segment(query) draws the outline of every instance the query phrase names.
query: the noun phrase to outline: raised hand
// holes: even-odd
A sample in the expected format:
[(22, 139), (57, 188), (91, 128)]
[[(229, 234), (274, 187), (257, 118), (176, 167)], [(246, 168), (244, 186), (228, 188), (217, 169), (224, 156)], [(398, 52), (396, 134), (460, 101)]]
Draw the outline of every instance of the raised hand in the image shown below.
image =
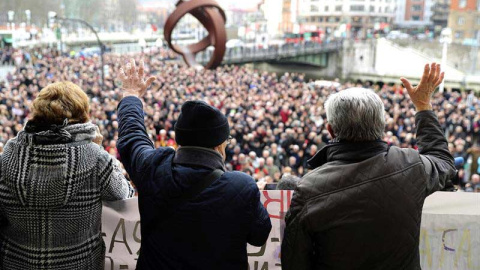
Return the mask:
[(403, 83), (408, 92), (411, 99), (415, 106), (417, 111), (432, 110), (431, 99), (432, 95), (435, 90), (442, 82), (444, 78), (444, 72), (441, 72), (440, 64), (432, 63), (431, 67), (427, 64), (425, 67), (424, 72), (422, 78), (420, 82), (416, 87), (412, 87), (411, 83), (405, 78), (400, 79)]
[(134, 59), (130, 59), (130, 63), (127, 63), (125, 72), (123, 68), (120, 69), (119, 77), (122, 82), (122, 87), (124, 91), (123, 96), (131, 96), (142, 97), (145, 93), (147, 89), (152, 83), (156, 78), (152, 76), (145, 80), (144, 71), (144, 64), (143, 60), (141, 61), (138, 70)]
[(102, 135), (98, 126), (95, 126), (96, 130), (96, 136), (94, 140), (92, 141), (95, 143), (99, 145), (100, 146), (102, 146), (103, 139), (103, 135)]

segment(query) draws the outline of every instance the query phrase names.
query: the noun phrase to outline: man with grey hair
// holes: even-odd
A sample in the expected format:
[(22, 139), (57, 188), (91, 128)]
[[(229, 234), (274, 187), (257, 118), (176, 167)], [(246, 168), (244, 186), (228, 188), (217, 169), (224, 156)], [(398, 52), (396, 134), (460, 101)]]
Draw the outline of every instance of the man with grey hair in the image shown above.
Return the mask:
[(289, 212), (286, 217), (286, 226), (282, 247), (282, 269), (420, 269), (419, 248), (419, 239), (422, 209), (425, 198), (434, 192), (442, 189), (446, 183), (456, 172), (453, 159), (448, 150), (448, 145), (436, 116), (432, 110), (431, 96), (444, 77), (439, 65), (434, 63), (430, 66), (426, 65), (420, 84), (413, 88), (407, 79), (401, 78), (417, 111), (415, 118), (417, 130), (418, 150), (390, 147), (382, 139), (385, 127), (384, 106), (380, 97), (370, 90), (362, 89), (349, 89), (330, 96), (325, 104), (327, 115), (327, 129), (333, 139), (332, 143), (321, 149), (308, 163), (315, 169), (303, 177), (294, 194)]
[(351, 88), (330, 96), (325, 103), (328, 124), (327, 129), (331, 135), (334, 134), (334, 142), (344, 141), (355, 142), (374, 141), (383, 137), (385, 126), (384, 105), (380, 97), (371, 90), (360, 88)]

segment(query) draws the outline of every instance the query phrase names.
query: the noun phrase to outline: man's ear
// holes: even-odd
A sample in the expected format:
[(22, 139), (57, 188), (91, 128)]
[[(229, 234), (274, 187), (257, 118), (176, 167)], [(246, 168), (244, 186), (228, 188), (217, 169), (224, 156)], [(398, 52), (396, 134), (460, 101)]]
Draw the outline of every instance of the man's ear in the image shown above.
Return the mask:
[(221, 149), (222, 145), (218, 145), (218, 146), (213, 147), (213, 150), (219, 152), (221, 152)]
[(213, 148), (213, 150), (217, 152), (222, 156), (224, 160), (226, 159), (226, 155), (225, 150), (227, 145), (227, 141), (225, 141), (225, 142)]
[(326, 125), (327, 130), (332, 138), (333, 139), (337, 138), (336, 137), (336, 136), (331, 125), (328, 123)]

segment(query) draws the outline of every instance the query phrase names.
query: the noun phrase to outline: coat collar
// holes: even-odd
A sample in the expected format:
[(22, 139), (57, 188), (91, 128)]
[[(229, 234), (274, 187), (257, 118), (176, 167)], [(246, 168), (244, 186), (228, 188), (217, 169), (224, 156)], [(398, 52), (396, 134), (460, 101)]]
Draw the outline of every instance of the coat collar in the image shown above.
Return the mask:
[(194, 166), (200, 166), (209, 168), (213, 170), (218, 169), (225, 171), (225, 167), (223, 157), (217, 152), (212, 149), (199, 147), (189, 146), (181, 146), (176, 152), (173, 163), (181, 165)]
[(308, 163), (312, 168), (316, 168), (321, 166), (327, 162), (338, 161), (349, 163), (358, 162), (365, 160), (381, 153), (388, 151), (388, 145), (386, 142), (379, 140), (375, 141), (363, 142), (336, 142), (328, 145), (324, 147), (311, 158)]
[(90, 122), (85, 123), (68, 125), (68, 121), (66, 121), (61, 125), (39, 125), (28, 121), (23, 130), (19, 132), (17, 136), (20, 142), (29, 145), (36, 144), (47, 145), (51, 145), (75, 143), (85, 141), (89, 142), (95, 139), (96, 135), (96, 126)]

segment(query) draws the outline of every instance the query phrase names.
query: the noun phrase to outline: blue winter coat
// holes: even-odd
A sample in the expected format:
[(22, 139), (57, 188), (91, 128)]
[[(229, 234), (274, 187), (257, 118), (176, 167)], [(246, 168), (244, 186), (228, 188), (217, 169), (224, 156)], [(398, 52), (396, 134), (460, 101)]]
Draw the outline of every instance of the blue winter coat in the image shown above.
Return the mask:
[(137, 188), (139, 196), (139, 208), (141, 220), (141, 248), (136, 269), (248, 269), (248, 264), (246, 248), (247, 242), (256, 246), (262, 246), (266, 241), (271, 229), (271, 223), (267, 212), (260, 201), (260, 193), (253, 179), (244, 173), (236, 172), (226, 172), (217, 180), (196, 197), (181, 205), (173, 205), (172, 201), (179, 197), (197, 182), (203, 179), (215, 169), (225, 170), (222, 156), (211, 149), (191, 147), (181, 147), (176, 152), (170, 148), (155, 149), (146, 132), (142, 103), (137, 97), (127, 97), (121, 101), (118, 108), (119, 124), (119, 133), (118, 148), (122, 162)]

